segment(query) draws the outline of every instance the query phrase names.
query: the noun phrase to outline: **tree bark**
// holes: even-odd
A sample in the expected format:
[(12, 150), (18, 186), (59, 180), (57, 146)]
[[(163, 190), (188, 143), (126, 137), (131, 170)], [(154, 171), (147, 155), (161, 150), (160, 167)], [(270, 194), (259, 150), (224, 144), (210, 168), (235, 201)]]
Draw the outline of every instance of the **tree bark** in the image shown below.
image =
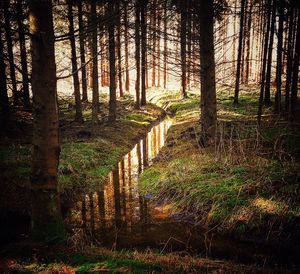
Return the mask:
[(81, 65), (81, 69), (82, 93), (82, 100), (83, 102), (87, 102), (88, 101), (87, 88), (87, 73), (86, 69), (85, 50), (85, 41), (84, 28), (82, 10), (82, 0), (78, 0), (78, 20), (79, 34), (80, 54)]
[(147, 0), (142, 0), (140, 5), (141, 7), (141, 57), (142, 61), (141, 66), (141, 104), (142, 106), (146, 105), (146, 64), (147, 44), (147, 31), (146, 16), (147, 4)]
[(164, 89), (166, 89), (167, 83), (167, 62), (168, 46), (167, 41), (168, 37), (167, 28), (167, 1), (164, 1), (164, 35), (164, 58), (163, 79), (163, 83)]
[(92, 32), (92, 46), (91, 44), (92, 50), (92, 61), (93, 59), (92, 66), (92, 122), (93, 128), (98, 121), (99, 101), (99, 92), (98, 71), (98, 56), (97, 35), (97, 28), (98, 24), (97, 23), (96, 2), (92, 0), (90, 2), (91, 12), (90, 29)]
[(69, 37), (71, 48), (71, 59), (72, 69), (73, 83), (75, 99), (75, 121), (81, 123), (83, 122), (82, 111), (81, 101), (80, 94), (80, 85), (79, 80), (77, 63), (76, 48), (74, 32), (73, 12), (72, 1), (68, 0), (68, 11), (69, 31)]
[(110, 96), (109, 101), (109, 114), (108, 119), (111, 123), (115, 122), (116, 118), (116, 64), (116, 59), (115, 54), (116, 50), (115, 41), (115, 21), (114, 17), (116, 16), (116, 9), (115, 4), (116, 6), (115, 0), (112, 0), (108, 2), (108, 13), (110, 18), (108, 23), (109, 43), (109, 56), (110, 78), (110, 83), (109, 92)]
[(19, 39), (21, 58), (22, 77), (23, 85), (23, 95), (24, 105), (27, 107), (31, 106), (30, 105), (29, 90), (29, 79), (28, 74), (27, 57), (26, 48), (25, 35), (23, 23), (23, 13), (22, 0), (17, 0), (17, 12), (18, 14), (17, 19), (18, 29)]
[(157, 0), (155, 0), (153, 1), (152, 10), (153, 14), (152, 27), (152, 87), (155, 87), (156, 85), (156, 53), (156, 42), (157, 36), (156, 32), (157, 16), (157, 12), (156, 8), (157, 4)]
[(56, 87), (56, 69), (54, 47), (54, 38), (52, 8), (52, 2), (49, 0), (39, 1), (31, 0), (29, 3), (29, 15), (31, 44), (32, 62), (32, 83), (33, 101), (34, 119), (31, 181), (32, 234), (35, 240), (51, 240), (64, 238), (64, 229), (61, 215), (58, 189), (57, 185), (58, 167), (60, 150), (59, 141), (59, 136), (58, 113)]
[(216, 93), (215, 70), (214, 43), (214, 35), (213, 0), (201, 0), (201, 5), (199, 9), (200, 31), (200, 52), (201, 74), (201, 125), (203, 137), (203, 140), (209, 142), (214, 142), (216, 131), (217, 112), (216, 111)]
[(141, 71), (140, 64), (140, 0), (136, 0), (135, 5), (135, 51), (136, 72), (136, 80), (135, 87), (136, 97), (135, 108), (138, 109), (140, 108), (140, 75)]
[(239, 36), (238, 53), (237, 60), (236, 77), (235, 88), (234, 99), (233, 104), (236, 105), (239, 103), (239, 88), (241, 72), (241, 64), (242, 50), (243, 38), (244, 22), (245, 4), (246, 0), (241, 0), (241, 5), (240, 24)]
[(275, 113), (280, 113), (281, 111), (281, 89), (282, 81), (281, 77), (282, 71), (282, 57), (283, 37), (283, 31), (284, 11), (284, 5), (283, 0), (278, 0), (279, 2), (278, 9), (279, 15), (278, 32), (277, 53), (276, 77), (276, 85), (275, 102), (274, 109)]
[(180, 13), (181, 17), (180, 22), (180, 42), (181, 50), (180, 48), (181, 66), (181, 95), (184, 99), (185, 98), (187, 97), (186, 88), (186, 32), (187, 18), (186, 5), (184, 0), (181, 0), (180, 5)]
[(125, 59), (125, 88), (126, 92), (129, 92), (130, 87), (130, 83), (129, 66), (129, 57), (128, 46), (129, 42), (128, 35), (128, 1), (126, 0), (124, 0), (124, 33)]
[(11, 81), (13, 97), (13, 102), (16, 106), (19, 102), (19, 95), (17, 89), (16, 77), (15, 72), (15, 68), (13, 50), (12, 37), (10, 21), (11, 19), (11, 14), (8, 5), (9, 2), (5, 1), (4, 0), (3, 4), (4, 17), (5, 21), (4, 25), (5, 29), (5, 34), (7, 46), (7, 50), (8, 56), (9, 66)]
[(120, 97), (124, 97), (123, 92), (122, 73), (122, 65), (121, 44), (121, 14), (120, 16), (121, 11), (120, 0), (118, 0), (117, 3), (117, 42), (117, 51), (118, 69), (118, 75), (119, 89)]

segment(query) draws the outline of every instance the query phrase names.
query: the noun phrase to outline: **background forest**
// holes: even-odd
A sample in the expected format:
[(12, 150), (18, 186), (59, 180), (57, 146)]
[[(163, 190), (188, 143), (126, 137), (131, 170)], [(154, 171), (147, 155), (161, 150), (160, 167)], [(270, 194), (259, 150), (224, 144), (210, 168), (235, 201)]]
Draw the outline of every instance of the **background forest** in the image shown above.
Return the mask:
[(295, 0), (57, 0), (1, 0), (0, 5), (0, 221), (0, 271), (63, 273), (112, 271), (131, 273), (194, 273), (221, 271), (230, 273), (291, 272), (299, 270), (300, 224), (299, 175), (300, 140), (299, 107), (300, 2)]

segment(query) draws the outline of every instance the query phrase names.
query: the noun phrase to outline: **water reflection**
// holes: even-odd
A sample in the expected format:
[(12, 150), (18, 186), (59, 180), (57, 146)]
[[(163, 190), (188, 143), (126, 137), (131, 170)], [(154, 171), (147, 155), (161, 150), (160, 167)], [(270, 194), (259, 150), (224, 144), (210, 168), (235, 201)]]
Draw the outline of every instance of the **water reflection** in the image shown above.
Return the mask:
[(149, 207), (147, 199), (140, 195), (138, 187), (138, 180), (139, 176), (144, 169), (151, 164), (152, 160), (156, 157), (160, 149), (164, 144), (171, 123), (166, 120), (151, 129), (151, 130), (144, 139), (140, 140), (130, 152), (122, 158), (122, 160), (117, 164), (112, 172), (108, 176), (104, 185), (97, 192), (86, 194), (77, 206), (81, 213), (78, 215), (74, 207), (72, 217), (72, 223), (80, 222), (81, 226), (84, 231), (89, 231), (91, 235), (102, 239), (114, 231), (131, 232), (134, 225), (142, 225), (150, 222), (150, 218), (155, 218), (153, 208)]

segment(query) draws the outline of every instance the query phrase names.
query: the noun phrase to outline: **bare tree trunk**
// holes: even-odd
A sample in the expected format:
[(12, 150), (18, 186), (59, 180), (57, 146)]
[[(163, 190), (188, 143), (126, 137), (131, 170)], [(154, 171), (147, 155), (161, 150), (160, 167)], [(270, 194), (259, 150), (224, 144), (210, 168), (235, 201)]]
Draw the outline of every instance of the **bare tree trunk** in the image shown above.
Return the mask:
[(91, 47), (92, 49), (92, 61), (93, 59), (92, 68), (92, 122), (93, 128), (98, 121), (99, 101), (99, 92), (98, 71), (98, 56), (97, 35), (97, 28), (98, 24), (97, 23), (96, 2), (92, 0), (90, 2), (91, 13), (90, 24), (90, 29), (92, 32), (92, 43)]
[(246, 49), (246, 54), (245, 63), (246, 67), (245, 68), (244, 83), (247, 85), (249, 81), (249, 74), (250, 66), (250, 62), (253, 62), (249, 60), (250, 56), (250, 51), (252, 51), (252, 49), (250, 47), (251, 29), (252, 19), (252, 11), (253, 7), (252, 3), (249, 3), (250, 7), (249, 8), (249, 14), (247, 24)]
[(185, 0), (181, 0), (180, 5), (180, 12), (181, 16), (180, 23), (180, 44), (181, 48), (180, 52), (181, 60), (181, 95), (184, 99), (185, 98), (187, 97), (186, 88), (186, 32), (187, 18), (186, 5), (184, 1)]
[(108, 23), (109, 43), (109, 57), (110, 79), (110, 83), (109, 92), (110, 96), (109, 101), (109, 114), (108, 118), (109, 122), (114, 123), (116, 120), (116, 107), (117, 109), (116, 100), (116, 59), (115, 54), (116, 50), (115, 41), (115, 21), (114, 17), (116, 16), (116, 4), (115, 0), (112, 0), (108, 2), (108, 14), (110, 18)]
[(123, 97), (123, 92), (122, 75), (122, 63), (121, 46), (122, 48), (121, 41), (121, 14), (120, 16), (121, 11), (120, 0), (118, 0), (117, 3), (117, 25), (117, 48), (116, 46), (118, 65), (118, 75), (119, 89), (120, 97)]
[(262, 63), (261, 76), (261, 80), (260, 87), (261, 85), (260, 91), (259, 102), (257, 120), (258, 118), (258, 125), (260, 125), (261, 121), (262, 110), (263, 106), (264, 98), (265, 82), (266, 72), (266, 65), (268, 49), (269, 39), (270, 30), (271, 12), (271, 6), (272, 0), (267, 0), (267, 15), (266, 13), (267, 22), (265, 38), (263, 41), (263, 46)]
[(21, 58), (22, 77), (23, 83), (23, 98), (25, 106), (28, 107), (30, 106), (29, 89), (28, 67), (27, 64), (27, 55), (26, 50), (25, 35), (23, 23), (23, 13), (22, 0), (17, 0), (17, 11), (18, 15), (17, 17), (18, 29), (19, 39)]
[(244, 21), (245, 4), (246, 0), (241, 0), (241, 7), (240, 22), (239, 39), (237, 63), (236, 76), (235, 88), (234, 99), (233, 104), (236, 105), (239, 103), (239, 88), (241, 72), (241, 61), (243, 37)]
[(136, 97), (135, 108), (138, 109), (140, 108), (140, 75), (141, 71), (140, 64), (140, 14), (140, 0), (136, 0), (135, 3), (135, 13), (136, 11), (135, 20), (135, 51), (136, 71), (136, 81), (135, 85)]
[(58, 113), (56, 87), (56, 69), (54, 47), (54, 38), (52, 8), (52, 2), (49, 0), (39, 1), (31, 0), (29, 3), (29, 14), (32, 62), (32, 84), (33, 100), (34, 118), (33, 141), (32, 163), (31, 174), (31, 207), (32, 231), (33, 237), (37, 240), (51, 240), (64, 238), (64, 229), (60, 209), (60, 204), (57, 183), (59, 156), (60, 152), (59, 139)]
[(156, 39), (157, 57), (157, 87), (160, 87), (161, 85), (161, 52), (160, 48), (161, 34), (161, 8), (160, 4), (158, 4), (157, 19), (157, 30), (158, 34), (156, 38), (158, 39)]
[(142, 0), (140, 5), (141, 7), (141, 57), (142, 61), (141, 68), (141, 104), (142, 106), (146, 105), (146, 64), (147, 44), (147, 26), (146, 22), (147, 0)]
[(279, 0), (278, 11), (279, 9), (279, 15), (278, 32), (277, 53), (276, 77), (276, 86), (275, 101), (274, 110), (277, 114), (281, 112), (281, 89), (282, 81), (281, 77), (282, 71), (282, 57), (283, 37), (283, 30), (284, 10), (284, 5), (283, 0)]
[[(6, 67), (5, 63), (4, 58), (3, 44), (1, 34), (0, 36), (0, 111), (1, 111), (0, 115), (1, 115), (0, 119), (1, 125), (2, 125), (6, 124), (9, 112), (9, 104), (7, 88), (6, 73)], [(2, 31), (2, 28), (0, 28), (0, 35)]]
[(266, 75), (265, 94), (264, 99), (264, 103), (267, 107), (268, 106), (271, 104), (271, 94), (270, 90), (271, 80), (272, 60), (273, 45), (274, 37), (275, 26), (276, 14), (276, 0), (273, 1), (272, 10), (272, 15), (270, 33), (270, 40), (268, 50), (267, 69)]
[(80, 88), (78, 72), (77, 63), (76, 48), (74, 32), (73, 12), (72, 3), (70, 0), (68, 0), (68, 10), (69, 30), (69, 37), (71, 48), (71, 57), (72, 69), (73, 81), (75, 100), (75, 112), (76, 110), (75, 117), (75, 121), (78, 122), (83, 123), (82, 110), (80, 95)]
[(289, 120), (293, 121), (296, 117), (297, 97), (298, 89), (299, 69), (300, 49), (300, 9), (298, 9), (297, 27), (297, 31), (295, 45), (295, 49), (293, 67), (293, 72), (291, 90), (290, 103)]
[(167, 1), (164, 1), (164, 60), (163, 79), (163, 83), (164, 89), (166, 89), (167, 83), (167, 62), (168, 48), (167, 41), (168, 43), (167, 23)]
[(295, 18), (294, 20), (295, 11), (293, 7), (291, 6), (289, 10), (290, 14), (289, 19), (289, 24), (288, 43), (287, 56), (286, 75), (285, 95), (285, 112), (288, 113), (289, 111), (290, 91), (291, 82), (292, 78), (293, 56), (294, 40), (294, 36)]
[(84, 28), (82, 10), (82, 0), (78, 0), (78, 20), (79, 34), (80, 54), (81, 65), (81, 69), (82, 93), (82, 101), (86, 102), (88, 101), (87, 88), (87, 78), (85, 54), (85, 41)]
[(13, 50), (12, 37), (10, 22), (11, 18), (11, 14), (8, 5), (9, 2), (5, 1), (3, 3), (4, 17), (5, 21), (4, 25), (5, 29), (5, 34), (7, 46), (7, 50), (9, 63), (10, 74), (11, 80), (12, 89), (13, 97), (13, 102), (16, 106), (19, 102), (19, 95), (17, 89), (14, 60)]
[(126, 92), (129, 92), (130, 84), (129, 65), (129, 57), (128, 46), (129, 42), (128, 35), (128, 4), (127, 0), (124, 0), (124, 30), (125, 56), (125, 88)]
[(201, 125), (203, 137), (205, 142), (207, 141), (211, 143), (214, 142), (216, 131), (217, 114), (216, 107), (216, 93), (215, 70), (214, 43), (214, 37), (213, 0), (201, 0), (201, 6), (199, 9), (200, 31), (200, 52), (201, 74)]
[(157, 0), (154, 0), (153, 3), (152, 8), (153, 16), (152, 33), (152, 87), (155, 87), (156, 85), (156, 53), (156, 41), (157, 37), (156, 33), (157, 17), (157, 12), (156, 8), (157, 4)]

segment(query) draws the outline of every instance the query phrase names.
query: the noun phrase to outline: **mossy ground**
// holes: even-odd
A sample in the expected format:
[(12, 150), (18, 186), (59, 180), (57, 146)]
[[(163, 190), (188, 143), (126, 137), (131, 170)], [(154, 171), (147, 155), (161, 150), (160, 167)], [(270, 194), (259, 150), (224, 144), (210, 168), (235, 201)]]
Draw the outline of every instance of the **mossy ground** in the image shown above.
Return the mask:
[(197, 223), (206, 226), (208, 230), (215, 229), (223, 233), (231, 233), (237, 237), (255, 235), (263, 238), (282, 237), (299, 237), (299, 223), (300, 205), (299, 194), (300, 190), (299, 183), (300, 169), (299, 158), (300, 144), (299, 146), (300, 132), (299, 125), (289, 125), (283, 120), (272, 114), (272, 108), (267, 108), (264, 112), (262, 127), (258, 130), (256, 122), (257, 103), (258, 99), (257, 94), (242, 93), (240, 97), (240, 103), (237, 107), (232, 105), (232, 100), (222, 93), (218, 97), (218, 132), (215, 146), (203, 147), (201, 140), (201, 131), (199, 123), (199, 96), (190, 94), (188, 99), (183, 100), (171, 94), (166, 94), (159, 99), (158, 103), (166, 106), (168, 111), (173, 115), (174, 124), (169, 131), (168, 138), (166, 145), (155, 160), (153, 165), (144, 171), (140, 180), (140, 186), (144, 194), (153, 194), (156, 199), (167, 201), (173, 206), (175, 212), (184, 212)]
[[(75, 116), (75, 110), (69, 100), (63, 100), (59, 101), (60, 117), (61, 147), (59, 170), (59, 189), (64, 198), (71, 198), (72, 194), (77, 195), (87, 189), (92, 189), (99, 186), (107, 175), (113, 168), (121, 157), (129, 151), (132, 147), (141, 137), (146, 135), (151, 125), (163, 117), (164, 113), (162, 109), (153, 105), (149, 104), (140, 110), (135, 110), (132, 97), (126, 97), (118, 102), (117, 120), (113, 125), (109, 125), (106, 121), (108, 110), (107, 99), (102, 98), (100, 108), (99, 123), (91, 133), (91, 104), (84, 104), (83, 114), (85, 121), (83, 124), (78, 124), (73, 121)], [(31, 147), (30, 143), (31, 139), (32, 120), (30, 114), (16, 110), (13, 117), (12, 126), (2, 133), (7, 138), (1, 138), (0, 149), (0, 167), (1, 171), (0, 186), (2, 190), (0, 194), (0, 213), (4, 215), (8, 209), (11, 212), (19, 212), (24, 213), (29, 212), (29, 205), (30, 193), (29, 188)], [(15, 123), (23, 124), (24, 132), (22, 133), (15, 129)]]

